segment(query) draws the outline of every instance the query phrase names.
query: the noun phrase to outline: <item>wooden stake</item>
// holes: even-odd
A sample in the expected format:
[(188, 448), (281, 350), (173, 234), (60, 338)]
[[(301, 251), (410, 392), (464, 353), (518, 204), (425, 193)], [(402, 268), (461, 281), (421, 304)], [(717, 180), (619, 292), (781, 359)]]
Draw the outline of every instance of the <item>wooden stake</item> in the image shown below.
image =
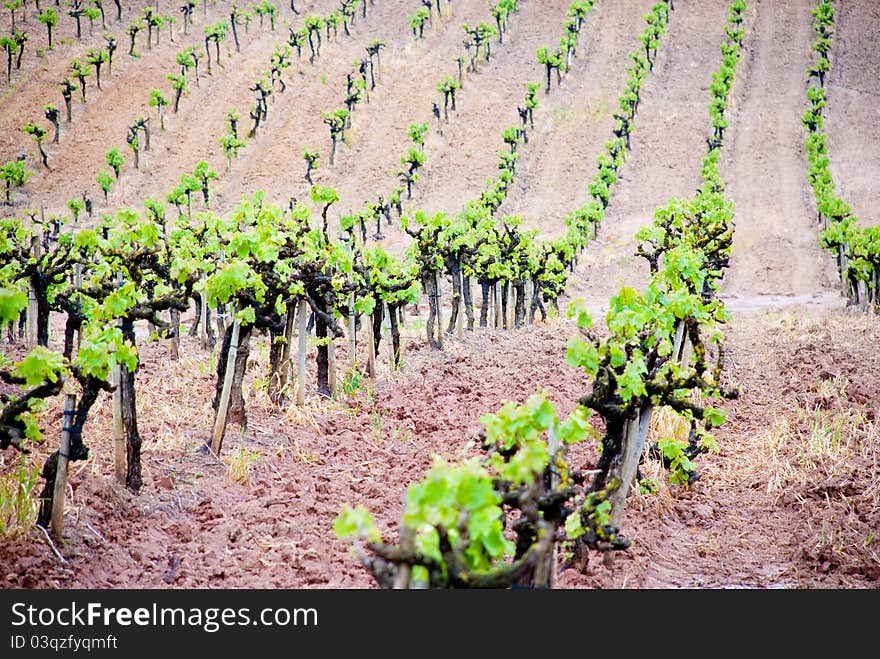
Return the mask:
[(307, 312), (308, 306), (306, 301), (303, 299), (298, 302), (297, 318), (298, 338), (297, 384), (296, 401), (297, 406), (303, 406), (305, 402), (306, 374), (307, 327)]
[(513, 282), (508, 282), (507, 287), (507, 312), (508, 328), (513, 329), (515, 325), (515, 295)]
[(348, 302), (348, 326), (349, 360), (350, 366), (354, 367), (356, 360), (356, 332), (355, 328), (356, 324), (355, 311), (355, 296), (352, 292)]
[(124, 483), (126, 479), (126, 444), (122, 410), (121, 366), (117, 364), (113, 367), (112, 376), (115, 387), (112, 398), (112, 403), (113, 425), (112, 436), (114, 448), (114, 474), (118, 482)]
[(525, 320), (526, 324), (531, 324), (533, 319), (531, 312), (531, 307), (534, 294), (534, 284), (531, 278), (526, 280), (524, 290), (524, 300)]
[[(488, 306), (487, 313), (487, 327), (492, 329), (495, 325), (495, 296), (496, 290), (494, 285), (492, 285), (489, 290), (489, 296), (487, 302)], [(481, 303), (481, 310), (482, 308), (482, 301)]]
[(236, 359), (238, 348), (240, 329), (240, 321), (236, 318), (233, 323), (224, 379), (214, 427), (212, 442), (212, 451), (219, 456), (225, 431), (229, 402), (234, 375)]
[[(26, 317), (26, 338), (28, 346), (33, 346), (37, 344), (38, 340), (38, 308), (36, 296), (36, 291), (30, 283), (28, 285), (28, 303)], [(34, 258), (38, 259), (40, 255), (40, 244), (38, 236), (33, 236), (31, 242), (31, 252)]]
[(179, 311), (176, 309), (171, 309), (170, 312), (172, 331), (170, 346), (171, 357), (174, 362), (179, 360), (180, 341), (179, 337), (180, 331), (180, 322)]
[(34, 346), (37, 342), (37, 303), (35, 291), (32, 285), (28, 284), (28, 304), (26, 314), (26, 342), (28, 346)]
[(683, 370), (688, 367), (691, 356), (692, 350), (692, 345), (688, 336), (685, 336), (683, 343), (680, 361), (680, 365)]
[(442, 351), (443, 343), (443, 336), (444, 332), (443, 330), (441, 280), (439, 272), (435, 272), (435, 291), (436, 295), (437, 323), (437, 337), (440, 348)]
[(73, 419), (75, 404), (75, 396), (71, 394), (65, 394), (63, 426), (57, 460), (57, 465), (53, 493), (53, 503), (50, 526), (52, 534), (60, 542), (62, 538), (63, 522), (67, 474), (70, 449), (70, 436), (69, 425)]
[(205, 291), (200, 291), (200, 316), (199, 323), (200, 343), (203, 351), (208, 351), (209, 347), (208, 319), (207, 298)]
[(328, 351), (328, 384), (331, 397), (335, 395), (337, 387), (336, 347), (335, 341), (331, 336), (327, 347)]
[(463, 338), (464, 324), (464, 278), (462, 274), (461, 267), (452, 275), (458, 278), (459, 282), (459, 294), (457, 300), (455, 301), (456, 307), (456, 335), (459, 340)]
[(373, 327), (373, 317), (371, 313), (370, 315), (366, 316), (367, 340), (368, 359), (367, 361), (368, 367), (367, 372), (369, 378), (376, 378), (376, 371), (375, 364), (376, 360), (375, 347), (375, 343)]
[[(611, 478), (619, 478), (619, 487), (608, 497), (612, 505), (609, 522), (612, 527), (619, 528), (622, 520), (626, 500), (629, 488), (634, 479), (642, 453), (652, 413), (652, 406), (648, 406), (641, 409), (637, 418), (627, 420), (626, 424), (622, 450), (619, 462), (611, 471)], [(606, 566), (613, 562), (613, 551), (606, 551), (604, 557), (604, 562)]]
[(680, 320), (676, 322), (673, 351), (672, 356), (675, 361), (680, 361), (682, 344), (684, 333), (684, 322)]
[(383, 302), (384, 312), (383, 328), (387, 343), (389, 358), (389, 362), (391, 370), (395, 370), (396, 366), (395, 365), (394, 350), (393, 341), (391, 333), (391, 309), (387, 304)]
[(494, 302), (494, 321), (495, 329), (502, 329), (502, 321), (501, 284), (499, 280), (494, 286), (494, 294), (493, 298)]
[(284, 336), (284, 343), (279, 370), (280, 372), (279, 376), (282, 380), (283, 387), (280, 389), (286, 397), (292, 373), (291, 358), (295, 323), (296, 305), (292, 302), (288, 302), (285, 323)]

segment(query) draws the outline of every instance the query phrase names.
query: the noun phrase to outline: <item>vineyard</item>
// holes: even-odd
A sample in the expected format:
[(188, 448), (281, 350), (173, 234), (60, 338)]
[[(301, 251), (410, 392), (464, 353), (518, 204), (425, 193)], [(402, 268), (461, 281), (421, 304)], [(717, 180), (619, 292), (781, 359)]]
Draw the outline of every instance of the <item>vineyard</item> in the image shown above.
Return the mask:
[(0, 225), (0, 584), (5, 588), (873, 588), (880, 584), (880, 170), (880, 6), (871, 0), (425, 0), (136, 0), (8, 0), (0, 21), (6, 68), (0, 86)]

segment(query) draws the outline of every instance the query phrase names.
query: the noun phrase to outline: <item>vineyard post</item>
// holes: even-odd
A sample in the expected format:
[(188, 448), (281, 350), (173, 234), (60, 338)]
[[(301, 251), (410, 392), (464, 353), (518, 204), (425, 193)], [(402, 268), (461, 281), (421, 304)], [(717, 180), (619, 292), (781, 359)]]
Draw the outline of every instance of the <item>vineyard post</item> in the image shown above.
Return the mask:
[(683, 342), (681, 354), (679, 361), (681, 367), (686, 367), (689, 362), (691, 357), (692, 345), (689, 337), (685, 335)]
[(500, 281), (496, 281), (493, 288), (494, 316), (494, 326), (496, 330), (502, 328), (502, 314), (501, 291), (501, 285)]
[(171, 308), (170, 314), (172, 329), (171, 343), (170, 347), (171, 357), (173, 361), (179, 361), (179, 343), (180, 327), (179, 310)]
[(394, 312), (388, 304), (383, 302), (384, 311), (383, 318), (383, 332), (386, 336), (391, 370), (395, 370), (396, 366), (395, 354), (392, 335), (390, 315)]
[(112, 370), (113, 381), (115, 388), (112, 397), (112, 406), (113, 424), (112, 437), (114, 449), (114, 473), (119, 483), (125, 483), (126, 477), (126, 448), (122, 409), (122, 382), (121, 365), (115, 364)]
[(456, 309), (455, 313), (456, 317), (456, 335), (459, 340), (463, 339), (464, 323), (464, 309), (463, 278), (460, 270), (455, 276), (459, 277), (462, 284), (460, 287), (460, 292), (455, 301)]
[(307, 303), (305, 299), (301, 299), (298, 304), (297, 313), (298, 346), (297, 379), (296, 406), (303, 406), (305, 402), (306, 374), (307, 324)]
[(675, 361), (680, 361), (682, 344), (684, 333), (684, 325), (683, 321), (679, 320), (676, 325), (675, 332), (675, 336), (672, 356)]
[[(391, 349), (392, 351), (392, 358), (395, 369), (403, 364), (404, 350), (404, 346), (405, 344), (403, 340), (402, 331), (403, 320), (402, 319), (402, 314), (399, 323), (399, 331), (401, 334), (401, 339), (398, 346), (397, 359), (395, 360), (393, 356), (393, 344)], [(400, 307), (401, 311), (402, 309), (404, 305)]]
[(435, 283), (435, 289), (434, 293), (436, 296), (437, 322), (437, 338), (439, 347), (442, 351), (443, 347), (442, 341), (443, 337), (442, 302), (441, 279), (439, 271), (434, 273)]
[(71, 394), (66, 394), (65, 398), (63, 418), (63, 425), (59, 450), (57, 456), (57, 467), (54, 484), (50, 527), (52, 534), (58, 541), (62, 540), (63, 521), (67, 474), (70, 448), (70, 429), (69, 424), (73, 421), (75, 414), (75, 396)]
[[(653, 407), (648, 404), (638, 410), (635, 417), (627, 420), (625, 426), (619, 462), (615, 465), (610, 474), (612, 479), (618, 481), (618, 487), (609, 497), (612, 507), (609, 523), (613, 528), (619, 528), (622, 520), (626, 498), (631, 484), (636, 475), (637, 468), (643, 451)], [(613, 551), (606, 551), (603, 559), (605, 566), (610, 566), (613, 561)]]
[(487, 319), (486, 326), (490, 328), (494, 326), (494, 294), (495, 292), (494, 285), (487, 285), (488, 291), (488, 298), (484, 297), (481, 301), (481, 318), (483, 314), (483, 308), (487, 306), (485, 314)]
[(215, 421), (211, 447), (215, 455), (219, 455), (225, 430), (229, 403), (238, 348), (240, 329), (240, 321), (236, 318), (233, 323), (227, 359), (226, 369)]
[(525, 295), (524, 295), (526, 303), (526, 319), (529, 324), (532, 324), (534, 320), (534, 316), (531, 312), (531, 306), (534, 295), (534, 283), (532, 279), (528, 278), (525, 283)]
[(367, 334), (366, 341), (368, 353), (368, 358), (367, 362), (368, 366), (368, 377), (375, 378), (376, 373), (375, 364), (376, 355), (375, 354), (375, 339), (373, 333), (373, 322), (372, 313), (366, 317), (366, 330)]
[[(28, 289), (28, 304), (26, 318), (27, 345), (30, 346), (36, 345), (38, 341), (38, 307), (35, 288), (29, 282)], [(40, 258), (40, 240), (38, 236), (33, 236), (31, 243), (31, 249), (34, 260)]]
[(337, 387), (336, 351), (336, 345), (333, 337), (329, 337), (328, 350), (328, 385), (331, 397), (335, 396)]
[[(112, 370), (115, 387), (112, 399), (113, 427), (112, 437), (114, 444), (114, 472), (119, 483), (125, 484), (127, 479), (127, 446), (125, 424), (123, 413), (123, 380), (122, 365), (117, 363)], [(121, 287), (124, 282), (120, 271), (116, 278), (117, 287)]]
[(208, 351), (209, 347), (208, 332), (207, 299), (206, 293), (204, 290), (200, 292), (200, 320), (199, 324), (200, 332), (200, 342), (203, 351)]
[(223, 336), (226, 330), (226, 323), (225, 319), (226, 315), (224, 306), (218, 304), (215, 315), (217, 331), (218, 331), (218, 337)]
[(355, 294), (352, 293), (348, 301), (348, 315), (349, 347), (349, 362), (352, 368), (356, 362), (356, 343), (355, 326), (356, 322), (355, 313)]
[(287, 307), (284, 332), (283, 336), (284, 344), (281, 357), (278, 377), (280, 378), (278, 391), (283, 397), (288, 390), (291, 379), (290, 375), (292, 371), (291, 366), (291, 358), (295, 321), (296, 306), (294, 302), (288, 302), (286, 306)]
[(515, 288), (511, 280), (507, 285), (507, 327), (510, 329), (514, 329), (515, 325)]

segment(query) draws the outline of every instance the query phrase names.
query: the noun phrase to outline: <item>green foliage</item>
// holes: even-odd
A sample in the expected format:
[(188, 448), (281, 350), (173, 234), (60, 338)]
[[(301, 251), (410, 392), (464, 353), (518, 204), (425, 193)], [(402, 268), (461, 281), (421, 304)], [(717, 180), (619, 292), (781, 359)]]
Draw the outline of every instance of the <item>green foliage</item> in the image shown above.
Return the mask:
[(227, 158), (227, 168), (229, 162), (238, 155), (239, 150), (247, 145), (246, 141), (237, 137), (231, 133), (219, 137), (219, 142)]
[(57, 13), (53, 7), (49, 7), (38, 14), (38, 21), (48, 26), (53, 27), (57, 24), (59, 18)]
[(424, 147), (424, 139), (426, 132), (427, 134), (428, 127), (426, 123), (420, 124), (412, 124), (409, 126), (408, 133), (411, 140), (418, 146), (422, 148)]
[(47, 133), (45, 129), (38, 125), (28, 121), (23, 128), (23, 131), (27, 134), (31, 135), (35, 142), (40, 143), (45, 139)]
[(73, 215), (74, 222), (77, 222), (79, 218), (79, 214), (85, 209), (85, 204), (83, 200), (78, 198), (74, 198), (67, 201), (67, 207)]
[(32, 387), (47, 381), (53, 383), (64, 377), (65, 365), (63, 356), (42, 346), (35, 346), (24, 359), (14, 365), (13, 374), (23, 379), (25, 386)]
[(105, 159), (108, 165), (113, 171), (116, 178), (119, 178), (121, 168), (124, 163), (124, 159), (117, 146), (113, 148), (105, 154)]
[(4, 286), (0, 290), (0, 323), (4, 324), (17, 321), (21, 312), (27, 307), (28, 300), (27, 295), (24, 291)]
[(872, 303), (876, 307), (880, 301), (880, 276), (880, 230), (876, 227), (860, 227), (848, 204), (838, 196), (831, 171), (822, 114), (826, 104), (824, 78), (832, 66), (829, 56), (833, 40), (836, 11), (830, 0), (820, 0), (813, 11), (813, 27), (816, 37), (812, 49), (816, 55), (815, 62), (808, 72), (810, 76), (818, 78), (818, 84), (809, 85), (806, 95), (808, 108), (801, 119), (808, 131), (805, 145), (808, 163), (808, 176), (820, 222), (826, 224), (820, 236), (820, 245), (836, 252), (840, 277), (851, 300), (865, 304)]
[(426, 7), (422, 6), (414, 13), (408, 16), (408, 20), (414, 36), (415, 38), (419, 38), (423, 36), (424, 26), (428, 21), (430, 17), (429, 11)]
[(361, 537), (370, 542), (381, 542), (381, 536), (368, 509), (360, 504), (352, 508), (346, 504), (341, 514), (334, 519), (333, 526), (334, 531), (338, 538), (345, 539)]
[(310, 190), (310, 198), (315, 204), (324, 205), (329, 205), (335, 203), (339, 198), (337, 192), (332, 188), (316, 186), (312, 186)]
[(23, 186), (27, 181), (33, 172), (26, 169), (24, 160), (13, 160), (5, 162), (0, 169), (0, 178), (6, 183), (7, 195), (7, 201), (9, 201), (9, 189)]
[(161, 109), (164, 106), (168, 105), (168, 99), (162, 94), (160, 90), (156, 89), (151, 89), (149, 93), (149, 103), (150, 107), (156, 107)]
[(674, 485), (685, 485), (690, 482), (696, 470), (696, 465), (687, 455), (686, 451), (687, 445), (680, 442), (671, 436), (667, 438), (663, 438), (658, 441), (658, 447), (663, 457), (669, 466), (669, 482)]

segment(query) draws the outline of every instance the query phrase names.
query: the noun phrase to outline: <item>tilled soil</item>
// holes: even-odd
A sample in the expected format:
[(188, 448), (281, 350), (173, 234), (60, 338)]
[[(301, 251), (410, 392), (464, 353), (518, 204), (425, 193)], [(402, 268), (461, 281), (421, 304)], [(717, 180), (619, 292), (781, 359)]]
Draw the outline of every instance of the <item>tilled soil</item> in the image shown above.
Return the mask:
[[(742, 389), (717, 437), (720, 451), (700, 458), (701, 478), (691, 487), (632, 497), (622, 530), (634, 543), (607, 568), (595, 556), (582, 574), (569, 568), (559, 574), (559, 587), (876, 588), (880, 583), (878, 476), (878, 327), (876, 319), (846, 312), (828, 256), (818, 248), (803, 155), (804, 78), (809, 58), (811, 2), (750, 1), (742, 68), (735, 86), (721, 171), (737, 209), (734, 252), (723, 293), (735, 315), (728, 329), (728, 378)], [(331, 529), (343, 503), (368, 505), (388, 539), (393, 539), (406, 487), (422, 475), (435, 454), (449, 458), (478, 454), (479, 417), (508, 399), (521, 401), (541, 388), (565, 414), (588, 388), (588, 380), (565, 365), (565, 343), (574, 328), (558, 319), (517, 332), (479, 331), (437, 353), (411, 330), (403, 372), (389, 373), (330, 404), (311, 400), (305, 411), (271, 409), (265, 398), (260, 347), (248, 378), (250, 423), (243, 442), (258, 454), (247, 486), (230, 479), (225, 462), (196, 450), (210, 434), (214, 362), (185, 340), (181, 362), (170, 362), (165, 346), (144, 345), (138, 383), (146, 485), (136, 497), (113, 481), (108, 399), (101, 399), (85, 430), (93, 458), (72, 467), (62, 561), (37, 530), (0, 546), (0, 585), (6, 588), (239, 587), (373, 587), (372, 581)], [(315, 181), (341, 189), (340, 213), (352, 209), (392, 184), (409, 122), (428, 121), (433, 88), (442, 75), (455, 72), (463, 22), (485, 20), (483, 2), (458, 2), (415, 43), (397, 4), (379, 0), (348, 38), (325, 45), (321, 59), (296, 65), (288, 92), (276, 94), (267, 124), (226, 174), (217, 138), (225, 129), (225, 112), (235, 105), (246, 120), (253, 85), (286, 32), (251, 27), (240, 54), (225, 56), (223, 74), (203, 75), (155, 141), (142, 173), (126, 170), (106, 210), (164, 193), (202, 157), (220, 172), (214, 209), (225, 211), (239, 194), (264, 186), (276, 202), (306, 193), (300, 149), (319, 146), (325, 159)], [(644, 272), (633, 256), (635, 232), (671, 194), (690, 195), (698, 176), (710, 73), (717, 67), (725, 2), (679, 1), (639, 109), (632, 147), (599, 238), (581, 261), (570, 290), (602, 308), (620, 284), (638, 285)], [(607, 137), (637, 14), (647, 13), (650, 2), (597, 3), (571, 73), (542, 102), (504, 211), (526, 214), (526, 225), (558, 232), (564, 212), (584, 200), (597, 149)], [(431, 125), (426, 176), (416, 187), (416, 204), (453, 213), (494, 174), (502, 126), (513, 124), (527, 82), (543, 80), (533, 50), (556, 42), (567, 3), (527, 1), (491, 60), (469, 75), (442, 137)], [(126, 57), (128, 39), (119, 24), (120, 51), (100, 93), (90, 87), (89, 104), (74, 103), (75, 123), (62, 131), (62, 150), (49, 147), (53, 173), (40, 172), (16, 198), (18, 209), (41, 203), (53, 213), (87, 188), (101, 211), (92, 179), (110, 146), (124, 147), (125, 127), (146, 108), (147, 88), (163, 85), (177, 49), (191, 41), (178, 33), (148, 51), (141, 33), (137, 62)], [(869, 100), (876, 90), (874, 51), (858, 27), (876, 19), (874, 4), (865, 0), (839, 7), (839, 46), (829, 86), (829, 145), (836, 179), (861, 220), (873, 223), (877, 214), (870, 182), (879, 179), (875, 124)], [(26, 117), (40, 118), (48, 93), (62, 106), (56, 86), (70, 57), (101, 41), (98, 30), (80, 43), (64, 43), (40, 61), (26, 55), (15, 91), (4, 91), (0, 121), (0, 154), (13, 158), (27, 142), (18, 129)], [(378, 89), (356, 112), (350, 142), (340, 147), (337, 168), (326, 167), (329, 143), (319, 112), (339, 106), (351, 61), (375, 38), (388, 38)], [(29, 457), (39, 466), (54, 444), (60, 411), (45, 413), (46, 442)], [(588, 469), (597, 458), (594, 445), (574, 451), (575, 466)], [(191, 35), (224, 16), (212, 5), (206, 18), (199, 10)], [(302, 14), (328, 11), (333, 2), (300, 2)], [(230, 428), (223, 457), (238, 452), (239, 436)], [(403, 248), (401, 232), (391, 226), (387, 245)], [(34, 47), (44, 29), (31, 17)]]
[[(479, 453), (479, 415), (496, 410), (504, 400), (522, 401), (541, 388), (565, 415), (588, 388), (587, 379), (564, 364), (564, 344), (573, 327), (559, 320), (513, 332), (479, 331), (441, 353), (416, 346), (404, 371), (332, 404), (313, 406), (312, 426), (306, 416), (268, 411), (258, 389), (252, 389), (247, 447), (261, 452), (247, 486), (231, 481), (224, 463), (195, 450), (209, 435), (210, 409), (202, 409), (200, 418), (178, 411), (208, 397), (213, 382), (195, 345), (188, 344), (182, 363), (155, 362), (157, 347), (148, 352), (151, 364), (141, 379), (162, 382), (177, 395), (142, 384), (145, 485), (138, 497), (113, 482), (106, 405), (87, 428), (93, 460), (72, 470), (62, 564), (37, 531), (0, 547), (0, 583), (5, 587), (282, 587), (372, 587), (372, 580), (333, 533), (332, 522), (344, 503), (367, 505), (388, 539), (393, 539), (406, 487), (421, 477), (435, 454), (450, 459)], [(872, 536), (879, 522), (876, 459), (880, 451), (876, 395), (880, 366), (872, 357), (880, 332), (872, 319), (839, 313), (821, 316), (778, 313), (740, 316), (729, 327), (729, 380), (741, 389), (741, 397), (730, 405), (730, 420), (717, 434), (720, 452), (700, 458), (701, 479), (688, 489), (662, 488), (657, 495), (632, 497), (622, 530), (634, 543), (607, 568), (594, 556), (583, 574), (567, 568), (559, 575), (559, 587), (872, 587), (880, 582), (880, 559)], [(859, 433), (844, 439), (869, 447), (813, 452), (817, 418), (830, 428), (855, 411), (865, 417)], [(597, 458), (593, 445), (575, 450), (573, 467), (588, 470)], [(238, 440), (230, 427), (223, 454), (236, 453)]]

